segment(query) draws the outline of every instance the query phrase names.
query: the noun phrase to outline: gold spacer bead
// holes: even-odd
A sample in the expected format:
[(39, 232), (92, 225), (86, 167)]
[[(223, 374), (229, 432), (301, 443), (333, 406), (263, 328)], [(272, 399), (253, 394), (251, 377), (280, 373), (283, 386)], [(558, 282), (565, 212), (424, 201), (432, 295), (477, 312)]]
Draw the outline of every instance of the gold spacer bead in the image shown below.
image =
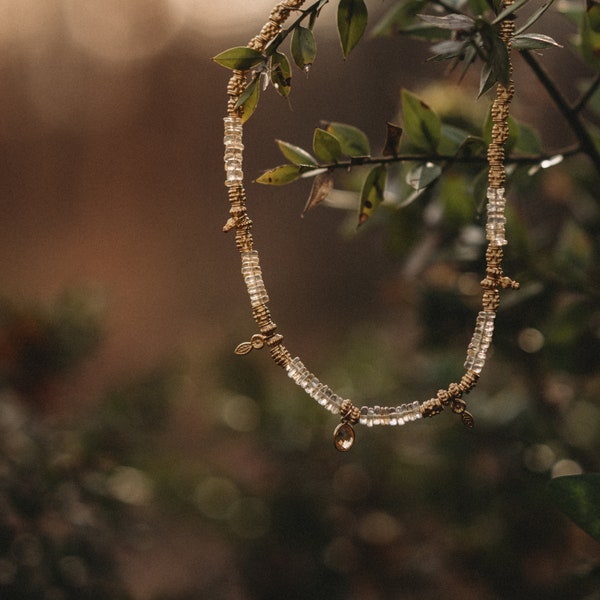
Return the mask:
[(340, 407), (340, 414), (342, 421), (347, 423), (354, 424), (358, 423), (360, 418), (360, 408), (354, 406), (350, 399), (345, 399), (342, 403)]
[(448, 387), (448, 392), (451, 399), (451, 404), (455, 398), (460, 398), (462, 394), (462, 392), (460, 388), (457, 383), (451, 383)]
[(269, 350), (272, 358), (277, 365), (285, 368), (292, 360), (292, 356), (282, 343), (277, 343), (269, 346)]
[[(266, 343), (268, 347), (272, 347), (281, 344), (284, 338), (285, 337), (281, 334), (277, 333), (270, 333), (272, 334), (267, 337), (266, 338)], [(273, 325), (274, 329), (276, 327), (274, 323)]]
[[(277, 326), (273, 321), (270, 321), (270, 322), (260, 328), (261, 333), (270, 339), (270, 338), (275, 337), (275, 333)], [(284, 337), (280, 334), (276, 334), (276, 335), (280, 336), (281, 340)]]
[(236, 246), (240, 252), (245, 252), (253, 250), (253, 241), (252, 236), (249, 230), (244, 228), (238, 228), (236, 231), (236, 236), (235, 238)]
[(252, 311), (253, 317), (256, 322), (260, 328), (266, 327), (272, 323), (270, 309), (264, 304), (259, 304), (258, 306), (254, 307)]
[(432, 398), (422, 403), (420, 411), (423, 417), (427, 417), (431, 418), (443, 412), (443, 406), (441, 402), (438, 398)]
[(460, 387), (464, 389), (464, 393), (467, 393), (473, 389), (476, 385), (480, 376), (475, 372), (469, 369), (463, 376), (460, 383)]
[(437, 397), (440, 402), (442, 405), (446, 405), (449, 403), (450, 399), (450, 395), (448, 391), (449, 390), (444, 390), (440, 389), (437, 393)]
[[(500, 301), (500, 295), (497, 289), (485, 289), (482, 300), (482, 305), (485, 310), (490, 310), (495, 311), (498, 309)], [(483, 286), (483, 281), (481, 286), (485, 287), (487, 286)]]

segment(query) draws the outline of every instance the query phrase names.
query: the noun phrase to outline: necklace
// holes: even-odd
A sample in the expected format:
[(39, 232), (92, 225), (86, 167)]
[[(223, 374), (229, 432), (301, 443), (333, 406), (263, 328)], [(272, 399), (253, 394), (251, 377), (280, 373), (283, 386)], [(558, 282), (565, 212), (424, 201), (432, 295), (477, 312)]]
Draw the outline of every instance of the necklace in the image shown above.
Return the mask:
[[(253, 316), (259, 330), (249, 341), (238, 344), (235, 354), (244, 355), (254, 349), (267, 348), (275, 363), (285, 369), (288, 376), (312, 398), (330, 412), (340, 415), (341, 419), (334, 432), (334, 446), (341, 451), (348, 451), (355, 441), (354, 425), (359, 424), (371, 427), (380, 425), (399, 426), (426, 417), (433, 417), (447, 408), (459, 415), (464, 425), (471, 428), (474, 423), (472, 415), (467, 411), (464, 397), (477, 385), (493, 335), (495, 318), (500, 298), (499, 290), (506, 288), (518, 289), (518, 283), (505, 275), (502, 268), (503, 246), (507, 244), (505, 233), (505, 189), (504, 146), (508, 136), (508, 114), (514, 90), (512, 80), (506, 85), (498, 83), (491, 110), (492, 128), (492, 140), (488, 147), (487, 159), (489, 167), (488, 176), (486, 237), (487, 241), (485, 278), (481, 281), (482, 301), (464, 363), (465, 372), (459, 381), (451, 383), (444, 389), (440, 389), (435, 396), (422, 402), (416, 401), (393, 407), (369, 406), (356, 407), (351, 400), (342, 398), (315, 376), (298, 357), (293, 357), (283, 343), (283, 337), (278, 331), (268, 306), (269, 298), (262, 274), (259, 257), (251, 232), (252, 222), (248, 215), (242, 168), (244, 146), (242, 142), (243, 126), (243, 107), (239, 101), (247, 85), (247, 72), (235, 70), (228, 84), (228, 116), (224, 118), (225, 128), (224, 134), (226, 183), (230, 205), (230, 216), (223, 231), (235, 230), (235, 242), (241, 256), (241, 270), (247, 289)], [(248, 48), (261, 52), (283, 31), (283, 25), (293, 11), (299, 11), (306, 0), (284, 0), (276, 5), (262, 29), (248, 44)], [(510, 39), (514, 34), (514, 22), (511, 17), (501, 21), (500, 36), (510, 53)], [(505, 0), (504, 7), (510, 6), (514, 0)], [(513, 72), (509, 61), (509, 73)]]

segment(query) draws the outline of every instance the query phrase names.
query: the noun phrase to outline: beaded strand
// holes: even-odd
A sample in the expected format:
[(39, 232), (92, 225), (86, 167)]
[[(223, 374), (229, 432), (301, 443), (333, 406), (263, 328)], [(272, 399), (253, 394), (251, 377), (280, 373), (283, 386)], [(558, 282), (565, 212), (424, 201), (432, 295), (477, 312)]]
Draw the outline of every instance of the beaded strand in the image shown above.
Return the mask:
[[(355, 437), (353, 426), (358, 424), (370, 427), (382, 425), (397, 426), (439, 414), (446, 408), (459, 415), (466, 426), (473, 427), (473, 417), (467, 410), (463, 397), (475, 387), (484, 366), (493, 335), (500, 288), (518, 288), (518, 283), (502, 274), (503, 246), (507, 244), (505, 232), (506, 216), (504, 148), (508, 133), (508, 114), (514, 91), (512, 81), (508, 86), (498, 85), (491, 111), (492, 121), (492, 140), (488, 148), (489, 186), (487, 191), (486, 254), (486, 274), (482, 282), (482, 308), (477, 316), (473, 335), (468, 346), (464, 367), (466, 371), (459, 382), (437, 392), (436, 396), (421, 403), (416, 401), (393, 407), (369, 406), (356, 407), (349, 399), (342, 398), (307, 369), (298, 356), (293, 358), (283, 343), (283, 336), (279, 334), (268, 307), (269, 299), (251, 232), (252, 223), (247, 214), (246, 197), (243, 181), (243, 106), (238, 106), (238, 100), (246, 85), (246, 72), (235, 70), (227, 86), (228, 100), (228, 115), (224, 120), (224, 164), (230, 204), (230, 216), (223, 231), (235, 230), (235, 241), (241, 256), (241, 270), (247, 289), (254, 319), (260, 332), (236, 347), (235, 353), (241, 355), (260, 348), (267, 347), (275, 363), (284, 368), (288, 376), (320, 405), (334, 414), (340, 414), (341, 420), (334, 432), (334, 444), (339, 451), (347, 451), (352, 447)], [(262, 52), (269, 43), (282, 31), (283, 25), (293, 11), (300, 10), (306, 0), (284, 0), (276, 5), (259, 34), (249, 42), (248, 47)], [(514, 21), (510, 17), (501, 24), (501, 36), (510, 53), (510, 41), (514, 33)], [(515, 0), (505, 0), (504, 6), (510, 6)]]

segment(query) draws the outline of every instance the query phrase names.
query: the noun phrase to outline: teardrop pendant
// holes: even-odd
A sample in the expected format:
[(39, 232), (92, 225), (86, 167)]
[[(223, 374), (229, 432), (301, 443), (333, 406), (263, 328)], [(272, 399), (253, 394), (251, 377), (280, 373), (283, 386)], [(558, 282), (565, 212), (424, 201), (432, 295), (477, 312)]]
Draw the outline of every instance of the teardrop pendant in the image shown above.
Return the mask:
[(355, 439), (355, 434), (351, 425), (347, 422), (343, 422), (338, 425), (334, 431), (334, 444), (336, 449), (341, 452), (347, 452), (352, 446)]

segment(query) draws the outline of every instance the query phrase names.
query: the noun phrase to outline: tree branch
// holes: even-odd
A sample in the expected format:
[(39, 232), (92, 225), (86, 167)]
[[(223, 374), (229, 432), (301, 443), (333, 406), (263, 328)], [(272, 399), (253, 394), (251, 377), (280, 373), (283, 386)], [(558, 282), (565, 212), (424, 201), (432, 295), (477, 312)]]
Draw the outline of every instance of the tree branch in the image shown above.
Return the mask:
[(298, 9), (301, 13), (299, 17), (295, 20), (277, 36), (273, 40), (266, 48), (265, 52), (267, 56), (273, 54), (283, 42), (292, 32), (296, 28), (308, 17), (313, 13), (318, 11), (330, 1), (328, 0), (322, 2), (319, 0), (309, 7), (305, 9)]
[[(366, 156), (353, 157), (349, 160), (320, 164), (313, 169), (321, 169), (335, 170), (342, 169), (350, 169), (355, 166), (389, 164), (404, 162), (445, 162), (457, 164), (487, 164), (487, 156), (459, 156), (443, 154), (399, 154), (395, 156), (384, 156), (380, 157)], [(536, 165), (560, 155), (566, 157), (576, 155), (582, 151), (581, 145), (577, 144), (553, 152), (533, 155), (518, 155), (506, 157), (506, 164), (523, 165)]]
[(522, 51), (521, 53), (525, 61), (532, 70), (549, 95), (552, 100), (567, 122), (579, 141), (581, 151), (589, 157), (598, 173), (600, 174), (600, 153), (596, 147), (594, 142), (580, 118), (579, 112), (576, 108), (572, 108), (543, 67), (537, 61), (528, 51)]
[(588, 102), (600, 86), (600, 71), (596, 76), (594, 80), (586, 91), (582, 95), (580, 99), (573, 105), (573, 111), (578, 113), (582, 111), (586, 106)]

